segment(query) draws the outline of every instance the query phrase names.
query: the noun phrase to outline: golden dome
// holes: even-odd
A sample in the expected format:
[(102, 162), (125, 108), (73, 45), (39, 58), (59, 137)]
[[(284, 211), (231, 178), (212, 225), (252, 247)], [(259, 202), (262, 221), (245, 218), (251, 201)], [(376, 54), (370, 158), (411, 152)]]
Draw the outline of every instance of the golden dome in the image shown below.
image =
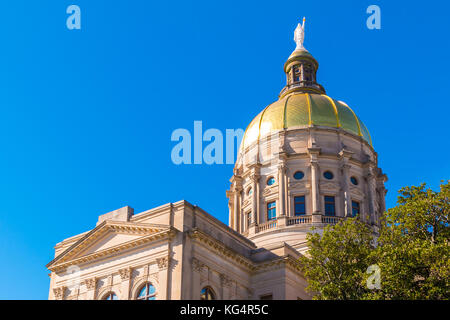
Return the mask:
[(268, 106), (258, 115), (254, 118), (246, 130), (241, 144), (241, 148), (246, 148), (256, 141), (267, 135), (272, 131), (313, 126), (323, 127), (340, 128), (355, 135), (359, 136), (372, 146), (372, 141), (369, 133), (366, 127), (349, 106), (343, 102), (335, 100), (323, 94), (305, 93), (293, 93), (282, 98)]

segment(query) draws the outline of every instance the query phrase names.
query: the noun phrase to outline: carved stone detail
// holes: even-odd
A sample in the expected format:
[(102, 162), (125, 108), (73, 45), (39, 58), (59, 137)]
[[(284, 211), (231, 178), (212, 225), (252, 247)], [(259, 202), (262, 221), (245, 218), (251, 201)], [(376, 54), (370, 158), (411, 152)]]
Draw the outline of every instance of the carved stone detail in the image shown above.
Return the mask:
[(163, 269), (167, 269), (169, 265), (170, 260), (169, 257), (163, 257), (161, 258), (157, 258), (156, 261), (160, 270)]
[(86, 279), (84, 282), (88, 290), (90, 290), (95, 289), (97, 281), (97, 279), (95, 278), (89, 278), (91, 279)]
[(129, 280), (131, 278), (132, 270), (131, 268), (122, 268), (124, 269), (119, 269), (119, 273), (122, 280), (122, 281)]
[(53, 291), (55, 299), (59, 300), (63, 300), (66, 287), (62, 286), (64, 287), (58, 287), (53, 289)]
[(231, 287), (232, 285), (232, 279), (226, 275), (224, 274), (220, 274), (220, 279), (222, 287)]
[(192, 266), (193, 270), (197, 272), (201, 272), (205, 266), (201, 261), (196, 258), (192, 258)]

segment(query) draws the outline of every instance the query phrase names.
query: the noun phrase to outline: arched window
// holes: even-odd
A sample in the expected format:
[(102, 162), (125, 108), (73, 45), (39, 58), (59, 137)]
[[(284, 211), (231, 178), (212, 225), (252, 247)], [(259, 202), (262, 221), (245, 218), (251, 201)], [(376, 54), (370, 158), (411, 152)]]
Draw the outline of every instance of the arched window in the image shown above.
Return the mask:
[(117, 295), (113, 292), (109, 292), (108, 294), (104, 296), (102, 300), (119, 300)]
[(215, 297), (214, 291), (209, 287), (205, 287), (201, 290), (201, 294), (200, 299), (203, 300), (213, 300), (217, 299)]
[(137, 300), (156, 300), (156, 291), (154, 286), (150, 283), (146, 283), (140, 290), (138, 296), (137, 295)]

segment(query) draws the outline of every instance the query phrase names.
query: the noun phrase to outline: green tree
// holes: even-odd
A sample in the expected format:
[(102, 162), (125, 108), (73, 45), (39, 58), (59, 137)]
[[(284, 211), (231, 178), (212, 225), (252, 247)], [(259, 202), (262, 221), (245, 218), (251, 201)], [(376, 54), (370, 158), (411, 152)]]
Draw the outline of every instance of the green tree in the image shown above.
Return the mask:
[(382, 225), (377, 248), (371, 254), (381, 270), (381, 289), (369, 293), (367, 297), (373, 299), (450, 299), (450, 249), (449, 245), (450, 233), (449, 221), (450, 203), (450, 181), (441, 184), (439, 193), (426, 187), (426, 184), (402, 188), (399, 192), (398, 205), (385, 213), (382, 220)]
[(374, 250), (374, 246), (372, 233), (368, 225), (355, 218), (351, 218), (341, 221), (333, 226), (327, 226), (322, 235), (315, 230), (307, 235), (307, 239), (309, 248), (307, 256), (300, 257), (303, 272), (307, 279), (309, 284), (308, 289), (313, 295), (314, 299), (338, 300), (361, 299), (368, 291), (364, 283), (366, 270), (372, 263), (373, 258), (370, 254)]
[[(450, 181), (441, 184), (439, 193), (434, 191), (423, 185), (402, 188), (399, 193), (397, 206), (387, 211), (382, 217), (379, 235), (375, 237), (372, 229), (365, 223), (356, 219), (348, 219), (333, 226), (326, 227), (322, 235), (314, 231), (307, 236), (309, 250), (307, 255), (301, 258), (302, 267), (309, 284), (308, 290), (314, 295), (314, 299), (450, 299), (450, 229), (449, 222), (450, 200)], [(368, 267), (375, 264), (379, 267), (380, 273), (380, 287), (372, 290), (368, 288), (367, 281), (370, 275), (366, 273)]]

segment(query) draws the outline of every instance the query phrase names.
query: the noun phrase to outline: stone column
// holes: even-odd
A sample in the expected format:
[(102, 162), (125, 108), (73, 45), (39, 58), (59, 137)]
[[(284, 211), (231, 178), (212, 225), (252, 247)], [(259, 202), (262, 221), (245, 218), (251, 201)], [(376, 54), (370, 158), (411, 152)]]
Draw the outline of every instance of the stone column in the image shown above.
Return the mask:
[[(228, 225), (231, 229), (233, 225), (233, 213), (232, 208), (233, 206), (231, 201), (230, 199), (228, 203), (229, 215), (229, 223)], [(227, 192), (228, 194), (228, 191)]]
[(371, 167), (369, 167), (367, 175), (368, 194), (369, 198), (369, 221), (373, 226), (376, 222), (376, 218), (375, 217), (376, 213), (375, 210), (376, 206), (375, 197), (376, 193), (375, 188), (375, 178), (374, 169)]
[(234, 173), (234, 174), (231, 180), (232, 184), (232, 188), (231, 188), (233, 196), (233, 223), (231, 227), (235, 230), (235, 231), (240, 232), (240, 219), (239, 219), (241, 214), (240, 209), (241, 209), (240, 202), (241, 204), (240, 197), (240, 193), (242, 190), (242, 179), (238, 174), (238, 172), (235, 168)]
[(121, 295), (120, 299), (123, 300), (129, 300), (130, 298), (130, 284), (131, 280), (132, 270), (131, 268), (122, 268), (124, 269), (119, 269), (119, 273), (121, 278)]
[(352, 167), (348, 164), (351, 158), (354, 153), (350, 151), (343, 149), (339, 154), (341, 158), (341, 162), (342, 178), (341, 184), (343, 192), (344, 206), (344, 217), (352, 217), (352, 207), (350, 190), (349, 185), (349, 169)]
[(320, 215), (321, 213), (319, 195), (319, 171), (318, 156), (320, 152), (320, 148), (308, 148), (308, 152), (310, 156), (311, 160), (310, 159), (311, 167), (311, 188), (312, 214), (314, 215)]
[(233, 229), (238, 232), (240, 232), (240, 193), (242, 189), (239, 187), (235, 185), (234, 188), (234, 201), (233, 199), (234, 205), (234, 222)]
[(344, 196), (344, 216), (349, 217), (353, 216), (352, 215), (352, 211), (351, 198), (349, 186), (349, 170), (351, 166), (347, 164), (343, 164), (341, 168), (343, 173), (343, 178), (342, 185)]
[(252, 225), (257, 223), (257, 200), (257, 184), (259, 180), (259, 176), (254, 175), (251, 177), (252, 181), (252, 219), (251, 223)]
[(259, 190), (258, 186), (260, 178), (258, 174), (254, 174), (251, 176), (252, 184), (252, 212), (251, 223), (249, 229), (249, 234), (255, 234), (256, 232), (256, 227), (258, 223), (258, 212)]
[(285, 190), (285, 172), (286, 170), (285, 163), (284, 159), (280, 159), (280, 163), (278, 167), (278, 200), (279, 205), (277, 209), (277, 219), (278, 221), (277, 226), (280, 227), (287, 225), (286, 205), (285, 196), (286, 191)]
[(284, 175), (284, 194), (285, 194), (284, 198), (285, 204), (286, 216), (290, 216), (294, 215), (292, 213), (290, 202), (288, 179), (289, 180), (288, 174), (289, 176), (289, 172), (287, 168), (285, 168)]
[(261, 201), (260, 196), (260, 184), (259, 179), (258, 182), (256, 184), (256, 191), (255, 189), (256, 195), (256, 210), (255, 215), (256, 219), (255, 220), (255, 224), (258, 225), (260, 224), (260, 215), (261, 211), (260, 204)]
[(278, 216), (284, 216), (286, 215), (285, 208), (285, 183), (284, 179), (285, 175), (285, 166), (284, 162), (280, 162), (282, 163), (278, 166), (278, 177), (279, 205), (279, 212)]

